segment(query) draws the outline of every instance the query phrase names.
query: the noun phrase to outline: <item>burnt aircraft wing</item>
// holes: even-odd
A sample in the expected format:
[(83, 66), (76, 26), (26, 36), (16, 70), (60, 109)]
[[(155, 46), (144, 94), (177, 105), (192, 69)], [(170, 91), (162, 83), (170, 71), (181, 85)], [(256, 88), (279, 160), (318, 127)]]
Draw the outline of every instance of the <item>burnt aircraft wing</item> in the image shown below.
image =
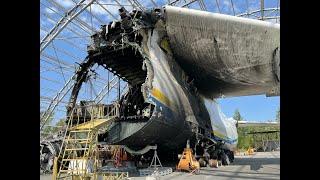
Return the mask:
[(169, 6), (165, 7), (166, 30), (170, 40), (170, 44), (175, 58), (181, 67), (194, 79), (194, 83), (201, 94), (209, 98), (214, 98), (223, 96), (227, 97), (236, 96), (266, 94), (270, 96), (275, 95), (280, 95), (279, 89), (280, 83), (280, 25), (273, 23), (257, 20), (207, 12)]

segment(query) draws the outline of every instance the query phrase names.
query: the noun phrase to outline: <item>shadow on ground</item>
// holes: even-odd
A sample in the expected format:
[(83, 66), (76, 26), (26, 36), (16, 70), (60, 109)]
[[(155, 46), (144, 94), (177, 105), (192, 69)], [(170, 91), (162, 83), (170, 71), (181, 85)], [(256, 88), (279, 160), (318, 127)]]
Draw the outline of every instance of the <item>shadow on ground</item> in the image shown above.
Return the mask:
[(240, 159), (236, 159), (234, 163), (236, 165), (250, 165), (250, 170), (258, 170), (264, 166), (262, 165), (280, 165), (280, 158), (238, 158)]

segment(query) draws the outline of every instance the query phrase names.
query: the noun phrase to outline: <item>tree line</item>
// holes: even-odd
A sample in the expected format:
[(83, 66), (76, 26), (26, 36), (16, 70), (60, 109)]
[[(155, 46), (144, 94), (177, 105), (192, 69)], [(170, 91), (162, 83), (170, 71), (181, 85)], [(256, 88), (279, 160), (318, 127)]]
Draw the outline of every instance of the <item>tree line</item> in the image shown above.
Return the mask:
[[(54, 115), (53, 113), (48, 119), (45, 124), (40, 134), (41, 137), (46, 137), (56, 133), (60, 131), (61, 127), (65, 126), (65, 119), (61, 119), (59, 120), (55, 123), (53, 123), (54, 117), (53, 119)], [(41, 115), (45, 112), (41, 111), (40, 112), (40, 117), (43, 116)], [(41, 118), (40, 119), (40, 125), (41, 123), (42, 125)]]
[[(280, 139), (279, 133), (261, 134), (248, 134), (248, 132), (255, 132), (274, 131), (280, 131), (280, 127), (266, 127), (253, 126), (249, 127), (239, 127), (237, 128), (238, 134), (238, 143), (237, 147), (241, 150), (245, 150), (249, 148), (249, 147), (253, 147), (263, 139), (268, 140), (266, 139), (272, 140), (279, 141)], [(241, 115), (239, 110), (237, 109), (236, 109), (233, 116), (233, 119), (237, 121), (244, 121), (244, 119)], [(274, 120), (280, 123), (280, 107), (279, 107), (276, 112), (276, 116)]]

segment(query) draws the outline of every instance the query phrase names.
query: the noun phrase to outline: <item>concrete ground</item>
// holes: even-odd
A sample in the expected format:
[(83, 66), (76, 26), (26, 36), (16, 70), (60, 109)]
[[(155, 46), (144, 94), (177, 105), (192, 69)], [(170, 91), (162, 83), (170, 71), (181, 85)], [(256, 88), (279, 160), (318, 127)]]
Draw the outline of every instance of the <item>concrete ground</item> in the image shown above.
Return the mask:
[(52, 176), (50, 175), (40, 175), (40, 180), (52, 180)]
[[(280, 151), (273, 152), (258, 152), (253, 155), (249, 156), (236, 156), (235, 161), (232, 165), (228, 166), (222, 166), (218, 168), (208, 168), (210, 167), (201, 168), (199, 175), (193, 175), (189, 173), (185, 172), (174, 172), (166, 176), (163, 176), (159, 178), (147, 177), (133, 177), (129, 179), (134, 180), (154, 180), (152, 179), (168, 180), (172, 179), (177, 180), (206, 180), (213, 179), (217, 180), (234, 179), (241, 180), (239, 179), (244, 179), (267, 180), (280, 179)], [(40, 176), (40, 180), (51, 180), (51, 176)]]

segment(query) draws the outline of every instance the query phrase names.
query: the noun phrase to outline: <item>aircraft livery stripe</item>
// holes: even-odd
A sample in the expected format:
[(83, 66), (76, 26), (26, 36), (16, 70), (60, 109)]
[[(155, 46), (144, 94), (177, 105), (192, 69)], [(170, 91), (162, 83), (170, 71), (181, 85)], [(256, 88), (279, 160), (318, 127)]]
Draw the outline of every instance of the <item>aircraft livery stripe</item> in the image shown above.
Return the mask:
[(217, 140), (221, 140), (226, 142), (230, 144), (236, 144), (237, 143), (237, 139), (230, 140), (218, 137), (219, 136), (215, 136), (214, 139)]
[(159, 89), (153, 88), (151, 94), (158, 100), (165, 105), (169, 107), (170, 107), (171, 103), (171, 102)]
[(214, 136), (218, 138), (220, 140), (222, 140), (231, 144), (236, 142), (237, 140), (238, 139), (233, 139), (229, 138), (222, 134), (217, 131), (214, 131)]

